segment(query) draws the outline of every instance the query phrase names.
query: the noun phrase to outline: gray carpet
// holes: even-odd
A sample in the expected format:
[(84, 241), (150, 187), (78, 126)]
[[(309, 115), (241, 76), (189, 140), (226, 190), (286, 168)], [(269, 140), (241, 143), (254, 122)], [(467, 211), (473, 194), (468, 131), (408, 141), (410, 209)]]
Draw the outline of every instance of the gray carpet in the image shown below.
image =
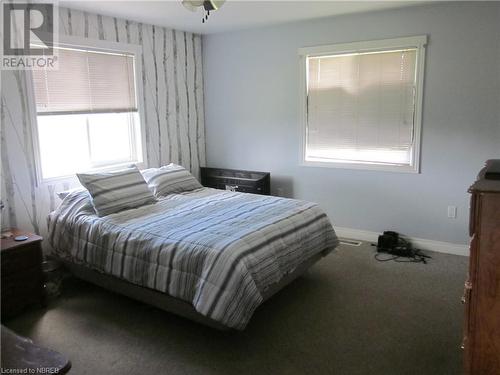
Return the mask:
[(6, 325), (21, 334), (31, 337), (38, 343), (67, 354), (73, 363), (72, 374), (237, 374), (360, 374), (381, 375), (428, 374), (433, 375), (461, 373), (461, 351), (462, 307), (460, 301), (468, 258), (434, 253), (430, 264), (378, 263), (373, 258), (373, 248), (365, 244), (361, 247), (341, 246), (338, 251), (322, 260), (303, 277), (294, 282), (258, 309), (247, 329), (242, 332), (219, 332), (73, 279), (66, 279), (63, 296), (52, 303), (47, 310), (33, 309), (14, 319), (6, 321)]

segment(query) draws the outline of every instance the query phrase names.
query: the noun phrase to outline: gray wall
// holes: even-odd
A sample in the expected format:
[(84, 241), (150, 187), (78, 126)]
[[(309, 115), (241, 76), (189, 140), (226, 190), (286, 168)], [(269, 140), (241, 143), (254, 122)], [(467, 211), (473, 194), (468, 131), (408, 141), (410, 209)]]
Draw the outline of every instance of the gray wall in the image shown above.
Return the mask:
[[(394, 229), (410, 236), (462, 244), (467, 243), (468, 201), (467, 190), (485, 159), (500, 158), (500, 3), (470, 3), (456, 2), (406, 8), (394, 10), (335, 17), (278, 26), (203, 36), (203, 55), (205, 92), (207, 163), (211, 166), (271, 171), (274, 192), (281, 186), (287, 196), (318, 202), (337, 226), (375, 231)], [(418, 35), (428, 35), (424, 97), (421, 174), (408, 174), (385, 172), (303, 167), (299, 167), (299, 91), (298, 47)], [(458, 206), (458, 219), (447, 219), (447, 205)]]

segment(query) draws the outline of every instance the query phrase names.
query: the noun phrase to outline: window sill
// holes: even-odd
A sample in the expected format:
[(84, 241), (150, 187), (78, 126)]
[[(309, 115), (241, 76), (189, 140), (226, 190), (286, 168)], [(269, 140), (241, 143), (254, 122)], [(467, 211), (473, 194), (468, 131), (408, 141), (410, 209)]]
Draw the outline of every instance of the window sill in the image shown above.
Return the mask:
[(303, 160), (299, 165), (303, 167), (335, 168), (341, 169), (364, 170), (373, 171), (392, 172), (403, 173), (418, 174), (420, 173), (418, 165), (398, 165), (380, 164), (372, 163), (338, 162), (307, 161)]
[(127, 162), (95, 168), (88, 170), (84, 170), (68, 175), (52, 177), (44, 178), (43, 177), (39, 179), (40, 184), (44, 185), (60, 183), (70, 181), (78, 181), (76, 174), (79, 173), (94, 173), (107, 172), (114, 171), (127, 168), (135, 164), (139, 170), (143, 169), (146, 167), (144, 162), (132, 161)]

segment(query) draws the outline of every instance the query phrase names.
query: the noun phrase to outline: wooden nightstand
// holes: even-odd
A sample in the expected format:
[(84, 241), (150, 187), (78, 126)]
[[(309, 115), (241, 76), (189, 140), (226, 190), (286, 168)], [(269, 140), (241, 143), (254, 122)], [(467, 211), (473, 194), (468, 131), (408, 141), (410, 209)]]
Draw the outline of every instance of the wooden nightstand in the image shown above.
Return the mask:
[[(1, 307), (2, 319), (14, 316), (20, 312), (29, 305), (36, 303), (44, 304), (43, 276), (42, 271), (42, 252), (41, 245), (42, 237), (31, 233), (21, 231), (16, 229), (12, 229), (13, 236), (9, 238), (1, 239), (1, 246), (0, 250), (1, 260)], [(15, 241), (13, 237), (25, 235), (29, 239), (22, 241)]]

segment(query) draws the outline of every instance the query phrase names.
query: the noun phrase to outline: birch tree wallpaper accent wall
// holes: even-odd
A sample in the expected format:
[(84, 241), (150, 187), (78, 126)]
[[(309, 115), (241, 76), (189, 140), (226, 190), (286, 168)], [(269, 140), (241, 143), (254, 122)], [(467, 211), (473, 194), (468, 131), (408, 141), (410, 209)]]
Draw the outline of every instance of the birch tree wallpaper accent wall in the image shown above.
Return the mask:
[[(59, 8), (59, 34), (65, 35), (141, 45), (143, 50), (141, 79), (143, 92), (147, 166), (155, 167), (173, 162), (182, 165), (198, 177), (199, 167), (205, 165), (205, 144), (202, 57), (202, 40), (200, 35), (64, 8)], [(46, 215), (60, 203), (57, 192), (78, 186), (76, 178), (49, 183), (43, 183), (37, 180), (33, 132), (36, 124), (32, 123), (36, 109), (30, 107), (27, 94), (31, 84), (24, 71), (4, 70), (1, 74), (2, 91), (0, 112), (1, 120), (1, 198), (5, 207), (2, 211), (2, 228), (16, 227), (43, 235), (46, 233)]]

